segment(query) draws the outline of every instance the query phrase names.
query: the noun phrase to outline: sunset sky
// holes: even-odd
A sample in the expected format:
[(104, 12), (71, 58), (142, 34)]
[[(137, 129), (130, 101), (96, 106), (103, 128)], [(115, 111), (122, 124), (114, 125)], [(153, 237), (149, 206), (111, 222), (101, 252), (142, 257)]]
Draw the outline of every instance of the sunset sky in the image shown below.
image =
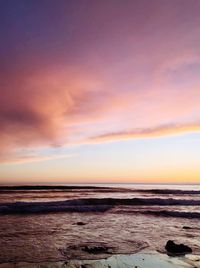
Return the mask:
[(0, 179), (1, 184), (58, 183), (151, 182), (166, 183), (200, 183), (200, 0), (22, 0), (0, 0)]

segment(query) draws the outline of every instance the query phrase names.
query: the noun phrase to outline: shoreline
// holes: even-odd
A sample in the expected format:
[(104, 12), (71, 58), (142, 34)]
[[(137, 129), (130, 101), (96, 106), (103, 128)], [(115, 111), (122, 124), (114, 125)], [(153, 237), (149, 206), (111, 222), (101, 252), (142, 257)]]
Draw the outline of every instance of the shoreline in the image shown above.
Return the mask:
[[(1, 228), (0, 237), (0, 268), (84, 268), (180, 268), (200, 268), (200, 260), (199, 217), (200, 213), (199, 206), (200, 202), (199, 189), (155, 189), (139, 189), (103, 188), (73, 189), (70, 185), (70, 189), (60, 190), (26, 189), (14, 191), (2, 190), (0, 209), (0, 224)], [(166, 249), (166, 244), (170, 241), (191, 248), (193, 253), (186, 256), (177, 257), (168, 256), (165, 252), (175, 252)], [(191, 251), (181, 251), (187, 254)]]
[(200, 255), (190, 254), (183, 256), (179, 256), (173, 257), (166, 255), (168, 254), (159, 253), (155, 251), (145, 252), (147, 251), (143, 251), (133, 254), (115, 254), (107, 258), (101, 259), (82, 260), (74, 259), (62, 261), (52, 262), (40, 262), (36, 263), (28, 262), (14, 262), (0, 263), (0, 268), (131, 268), (129, 267), (138, 268), (153, 268), (157, 267), (168, 268), (200, 268)]

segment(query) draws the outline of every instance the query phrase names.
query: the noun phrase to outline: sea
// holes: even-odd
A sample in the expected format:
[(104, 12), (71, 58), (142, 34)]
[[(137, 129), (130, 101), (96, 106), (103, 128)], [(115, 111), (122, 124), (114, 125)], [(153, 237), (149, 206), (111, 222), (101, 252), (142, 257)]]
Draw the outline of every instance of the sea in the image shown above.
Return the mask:
[[(96, 259), (108, 257), (114, 254), (132, 254), (138, 252), (150, 252), (154, 251), (164, 253), (166, 242), (171, 239), (177, 243), (183, 243), (191, 247), (194, 254), (200, 254), (200, 185), (171, 184), (69, 184), (68, 185), (30, 186), (0, 186), (0, 263), (15, 262), (31, 262), (60, 261), (72, 259)], [(99, 249), (105, 247), (106, 251), (93, 252), (89, 249), (95, 248)]]

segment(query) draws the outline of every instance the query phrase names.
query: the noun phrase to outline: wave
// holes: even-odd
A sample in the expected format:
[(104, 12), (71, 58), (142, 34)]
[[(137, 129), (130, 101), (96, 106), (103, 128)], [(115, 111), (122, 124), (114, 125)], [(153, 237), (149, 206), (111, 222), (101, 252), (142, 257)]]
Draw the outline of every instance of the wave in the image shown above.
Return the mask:
[(7, 214), (38, 213), (61, 212), (104, 212), (116, 206), (200, 206), (200, 200), (193, 200), (175, 199), (145, 198), (122, 199), (106, 198), (98, 199), (100, 198), (86, 198), (84, 199), (76, 199), (63, 201), (41, 202), (24, 202), (8, 203), (0, 204), (0, 214)]
[(83, 189), (106, 189), (110, 187), (93, 186), (89, 186), (69, 185), (68, 186), (58, 185), (52, 186), (54, 185), (25, 185), (23, 186), (0, 186), (0, 191), (4, 191), (25, 190), (25, 191), (28, 190), (66, 190)]
[(22, 186), (0, 186), (0, 192), (1, 194), (6, 193), (10, 193), (10, 191), (14, 191), (15, 192), (19, 191), (21, 193), (33, 192), (34, 193), (41, 193), (41, 191), (50, 192), (60, 192), (64, 191), (68, 192), (77, 191), (81, 192), (82, 191), (103, 192), (127, 192), (146, 193), (163, 195), (167, 194), (180, 195), (193, 195), (200, 194), (200, 190), (191, 190), (169, 189), (136, 189), (117, 187), (99, 186), (83, 185), (85, 186), (79, 185), (48, 185), (26, 185)]
[(113, 193), (118, 192), (134, 192), (136, 191), (131, 189), (125, 188), (105, 187), (103, 186), (81, 186), (77, 185), (73, 186), (59, 186), (61, 185), (55, 186), (50, 186), (42, 185), (40, 186), (28, 185), (26, 186), (0, 186), (0, 194), (8, 194), (12, 192), (13, 193), (25, 193), (23, 194), (32, 193), (42, 193), (40, 192), (50, 193), (71, 192), (69, 193), (77, 192), (81, 193), (82, 192), (90, 192), (105, 193), (109, 192)]
[(200, 190), (187, 190), (171, 189), (140, 189), (135, 191), (142, 193), (160, 194), (165, 194), (182, 195), (193, 195), (200, 194)]
[(161, 210), (157, 211), (156, 209), (156, 211), (150, 210), (144, 210), (142, 211), (134, 211), (134, 213), (144, 214), (149, 215), (158, 216), (167, 217), (171, 217), (188, 218), (200, 218), (200, 213), (198, 212), (191, 212), (175, 211)]

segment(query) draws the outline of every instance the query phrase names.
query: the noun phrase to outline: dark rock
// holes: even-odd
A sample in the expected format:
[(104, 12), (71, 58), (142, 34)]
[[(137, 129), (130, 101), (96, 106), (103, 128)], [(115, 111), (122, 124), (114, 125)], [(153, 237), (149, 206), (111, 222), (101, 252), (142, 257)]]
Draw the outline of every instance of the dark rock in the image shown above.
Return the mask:
[(175, 241), (169, 240), (168, 241), (166, 244), (165, 248), (170, 255), (184, 255), (188, 253), (192, 253), (192, 249), (188, 246), (183, 244), (177, 244), (173, 242)]
[(86, 223), (82, 222), (77, 222), (76, 224), (80, 226), (86, 225)]
[(188, 230), (188, 229), (192, 229), (193, 228), (188, 226), (184, 226), (181, 228)]
[(86, 247), (82, 248), (82, 250), (88, 253), (93, 254), (97, 254), (108, 253), (108, 248), (104, 246), (84, 246)]

